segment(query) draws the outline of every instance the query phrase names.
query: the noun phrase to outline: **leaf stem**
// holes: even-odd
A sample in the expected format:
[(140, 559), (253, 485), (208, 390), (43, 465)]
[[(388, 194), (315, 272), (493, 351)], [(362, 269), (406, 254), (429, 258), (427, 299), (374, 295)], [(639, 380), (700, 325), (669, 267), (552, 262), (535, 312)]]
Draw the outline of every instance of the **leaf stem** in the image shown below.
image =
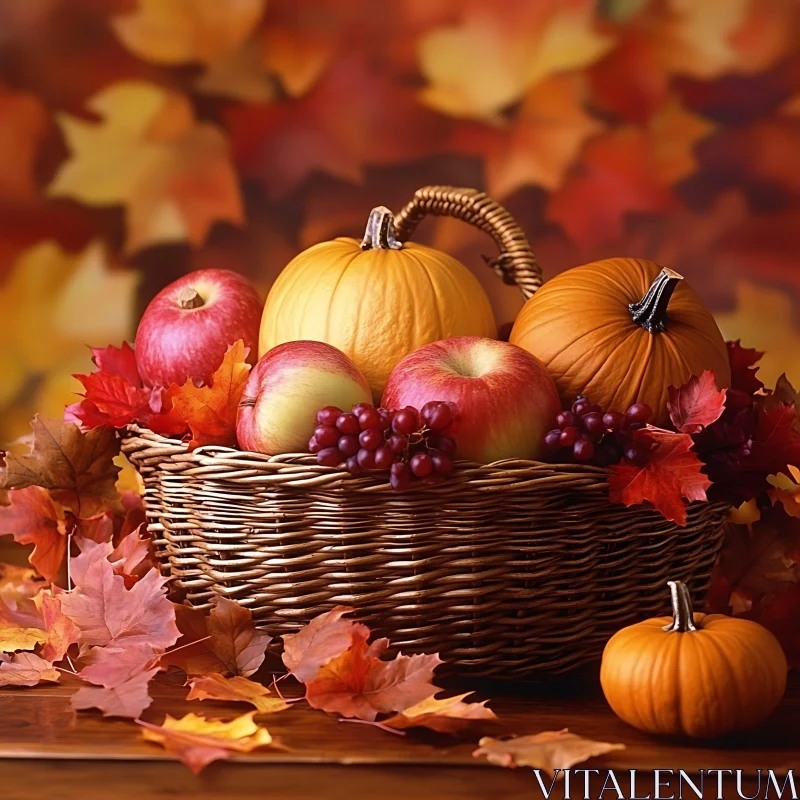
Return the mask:
[(387, 726), (380, 722), (364, 720), (353, 718), (341, 718), (337, 720), (341, 723), (354, 723), (367, 725), (378, 728), (392, 734), (402, 736), (406, 735), (405, 731), (400, 731)]

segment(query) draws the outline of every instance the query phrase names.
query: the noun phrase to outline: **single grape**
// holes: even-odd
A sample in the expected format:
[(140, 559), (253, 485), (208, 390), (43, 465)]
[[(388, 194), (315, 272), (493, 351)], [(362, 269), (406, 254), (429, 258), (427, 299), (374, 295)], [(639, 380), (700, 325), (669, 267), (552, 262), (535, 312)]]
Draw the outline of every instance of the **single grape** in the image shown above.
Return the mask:
[(645, 466), (647, 462), (647, 452), (639, 443), (631, 443), (625, 450), (625, 458), (633, 464), (633, 465), (641, 467)]
[(332, 447), (337, 445), (340, 434), (336, 427), (332, 427), (325, 425), (319, 425), (314, 432), (314, 436), (321, 447)]
[(408, 446), (408, 439), (404, 435), (395, 433), (391, 435), (387, 441), (391, 449), (396, 453), (404, 452)]
[(430, 456), (426, 453), (417, 453), (410, 459), (410, 468), (415, 477), (422, 478), (429, 476), (433, 471), (433, 462)]
[(357, 436), (351, 434), (347, 434), (340, 437), (337, 445), (340, 452), (345, 458), (349, 458), (355, 456), (360, 448), (359, 440)]
[(317, 463), (323, 466), (334, 467), (339, 465), (343, 460), (342, 455), (336, 447), (328, 447), (320, 450), (317, 454)]
[(333, 427), (335, 427), (338, 416), (342, 413), (340, 409), (334, 406), (326, 406), (317, 413), (317, 420), (318, 424)]
[(558, 427), (563, 430), (565, 428), (575, 426), (576, 422), (576, 416), (570, 411), (562, 411), (557, 415), (556, 420)]
[(586, 437), (580, 437), (573, 445), (573, 453), (577, 461), (586, 462), (591, 460), (595, 453), (595, 448), (593, 443)]
[(636, 403), (629, 407), (626, 413), (626, 417), (629, 423), (647, 423), (652, 418), (653, 412), (649, 405), (642, 403)]
[(357, 456), (358, 463), (364, 470), (369, 470), (375, 468), (375, 453), (373, 450), (359, 449)]
[(450, 437), (442, 435), (437, 435), (429, 438), (428, 442), (429, 448), (433, 449), (448, 455), (453, 455), (456, 450), (456, 441)]
[(588, 400), (584, 399), (573, 404), (573, 412), (576, 416), (580, 417), (587, 413), (591, 411), (591, 404)]
[(391, 429), (392, 420), (394, 416), (395, 411), (392, 409), (379, 408), (378, 411), (380, 417), (381, 423), (381, 428), (385, 431)]
[(371, 404), (364, 402), (359, 403), (352, 407), (351, 411), (357, 418), (364, 412), (368, 410), (375, 410)]
[(397, 461), (391, 466), (390, 470), (391, 474), (406, 474), (411, 475), (409, 466), (407, 462), (403, 461)]
[(440, 401), (429, 401), (424, 404), (420, 410), (420, 417), (422, 421), (428, 424), (430, 417), (433, 411), (440, 405)]
[(374, 461), (376, 469), (389, 469), (394, 462), (395, 458), (395, 454), (389, 445), (384, 444), (376, 449), (374, 452)]
[(392, 421), (392, 428), (397, 433), (409, 435), (415, 432), (419, 426), (418, 416), (416, 410), (410, 407), (407, 407), (396, 412)]
[(360, 428), (363, 432), (369, 429), (378, 429), (383, 430), (383, 427), (381, 417), (378, 411), (371, 406), (367, 406), (367, 408), (363, 410), (357, 415)]
[(568, 427), (562, 430), (560, 434), (560, 441), (563, 446), (568, 447), (574, 445), (579, 433), (578, 429), (573, 426), (572, 427)]
[(363, 474), (364, 470), (358, 462), (357, 456), (351, 456), (347, 458), (346, 464), (346, 468), (349, 473), (354, 476), (358, 476)]
[(429, 428), (435, 432), (441, 432), (448, 428), (453, 420), (453, 416), (452, 411), (448, 404), (444, 403), (439, 403), (430, 413), (427, 423)]
[(578, 414), (576, 408), (581, 402), (586, 402), (587, 398), (582, 395), (578, 395), (575, 399), (572, 405), (572, 409), (573, 413)]
[(606, 427), (604, 423), (602, 415), (598, 412), (590, 412), (582, 417), (583, 426), (587, 433), (594, 437), (595, 436), (600, 437), (605, 431)]
[(620, 431), (625, 423), (625, 415), (617, 411), (610, 411), (603, 415), (603, 422), (606, 428), (615, 432)]
[(341, 433), (346, 434), (358, 434), (360, 430), (358, 419), (353, 413), (341, 413), (336, 420), (336, 426)]
[(561, 429), (554, 429), (547, 433), (544, 438), (544, 445), (547, 450), (552, 453), (558, 451), (561, 447), (561, 440), (560, 442), (561, 433)]
[(434, 472), (440, 475), (449, 475), (453, 470), (453, 462), (449, 455), (439, 453), (435, 453), (431, 455)]
[(359, 443), (362, 448), (369, 450), (374, 450), (384, 443), (383, 432), (377, 428), (370, 428), (361, 432), (358, 438)]
[(390, 484), (393, 490), (398, 491), (405, 491), (410, 488), (411, 482), (411, 476), (404, 473), (402, 474), (390, 474)]
[(309, 453), (313, 454), (317, 454), (322, 448), (322, 447), (317, 440), (316, 437), (312, 436), (308, 444), (308, 449)]

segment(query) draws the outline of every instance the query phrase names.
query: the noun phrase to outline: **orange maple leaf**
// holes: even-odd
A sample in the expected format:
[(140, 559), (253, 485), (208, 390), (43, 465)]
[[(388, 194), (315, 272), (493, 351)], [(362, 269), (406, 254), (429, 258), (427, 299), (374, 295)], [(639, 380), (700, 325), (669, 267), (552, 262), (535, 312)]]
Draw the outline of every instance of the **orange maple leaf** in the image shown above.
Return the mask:
[(236, 174), (230, 162), (225, 135), (213, 124), (196, 121), (190, 102), (185, 96), (145, 82), (124, 82), (108, 87), (89, 100), (88, 108), (102, 119), (100, 123), (91, 123), (63, 114), (57, 117), (72, 155), (62, 166), (47, 189), (50, 196), (67, 197), (93, 206), (124, 205), (127, 213), (126, 252), (130, 253), (147, 246), (167, 242), (188, 241), (195, 245), (201, 244), (215, 221), (221, 220), (240, 225), (245, 218)]
[(485, 756), (490, 763), (504, 767), (512, 767), (522, 766), (543, 770), (551, 775), (591, 758), (617, 750), (625, 749), (625, 745), (589, 740), (564, 729), (560, 731), (546, 731), (534, 735), (522, 736), (504, 740), (487, 737), (482, 738), (479, 742), (479, 747), (473, 753), (474, 757)]
[(471, 693), (467, 693), (444, 699), (428, 698), (381, 722), (383, 726), (401, 730), (418, 727), (425, 727), (440, 733), (456, 733), (473, 723), (480, 721), (495, 721), (497, 717), (492, 710), (486, 707), (486, 701), (474, 703), (463, 703), (463, 699)]
[(253, 619), (252, 612), (234, 601), (223, 597), (218, 597), (214, 608), (209, 616), (207, 623), (211, 647), (226, 669), (232, 674), (247, 677), (253, 674), (264, 660), (266, 648), (272, 637), (267, 633), (256, 628)]
[(54, 593), (50, 590), (42, 590), (35, 598), (36, 607), (42, 615), (43, 621), (43, 627), (46, 633), (46, 640), (41, 652), (42, 657), (54, 663), (63, 659), (71, 645), (78, 642), (80, 631), (73, 621), (64, 614), (60, 604), (63, 595)]
[(286, 709), (290, 706), (285, 700), (272, 696), (270, 692), (266, 687), (247, 678), (240, 676), (226, 677), (219, 673), (212, 673), (207, 675), (189, 679), (188, 684), (191, 688), (186, 700), (212, 700), (250, 703), (256, 708), (258, 714), (269, 714)]
[(208, 385), (199, 387), (189, 380), (182, 386), (171, 388), (167, 395), (172, 404), (172, 408), (186, 421), (192, 431), (191, 449), (210, 444), (236, 446), (236, 419), (239, 403), (250, 369), (246, 359), (249, 352), (241, 339), (229, 348), (221, 364), (213, 374)]
[(167, 715), (162, 726), (136, 720), (144, 728), (143, 733), (145, 740), (162, 745), (168, 752), (176, 756), (196, 774), (214, 760), (225, 759), (237, 752), (248, 753), (257, 748), (272, 744), (273, 740), (267, 729), (257, 725), (253, 720), (255, 710), (230, 721), (212, 720), (190, 713), (179, 719)]
[(15, 541), (21, 544), (34, 544), (34, 549), (29, 558), (30, 563), (47, 580), (54, 581), (59, 575), (66, 551), (67, 543), (66, 530), (62, 510), (56, 506), (47, 490), (37, 485), (9, 492), (10, 506), (0, 507), (0, 535), (13, 535)]
[(367, 645), (367, 633), (358, 631), (350, 648), (320, 668), (314, 678), (306, 684), (306, 699), (312, 707), (373, 722), (378, 714), (404, 710), (434, 695), (440, 689), (431, 683), (434, 669), (442, 662), (437, 655), (397, 656), (393, 661), (384, 661), (379, 658), (389, 644), (385, 638)]
[(113, 29), (126, 47), (143, 59), (162, 64), (179, 64), (197, 62), (210, 63), (234, 50), (247, 39), (262, 17), (266, 0), (229, 0), (223, 3), (213, 0), (139, 0), (135, 11), (112, 18), (111, 23)]
[(648, 449), (647, 463), (641, 468), (625, 460), (611, 468), (609, 479), (609, 497), (611, 501), (629, 506), (648, 502), (667, 519), (681, 525), (687, 525), (686, 507), (682, 498), (692, 501), (706, 501), (706, 491), (711, 485), (711, 481), (702, 473), (703, 463), (692, 449), (694, 442), (689, 434), (678, 434), (649, 426), (634, 433), (635, 441)]

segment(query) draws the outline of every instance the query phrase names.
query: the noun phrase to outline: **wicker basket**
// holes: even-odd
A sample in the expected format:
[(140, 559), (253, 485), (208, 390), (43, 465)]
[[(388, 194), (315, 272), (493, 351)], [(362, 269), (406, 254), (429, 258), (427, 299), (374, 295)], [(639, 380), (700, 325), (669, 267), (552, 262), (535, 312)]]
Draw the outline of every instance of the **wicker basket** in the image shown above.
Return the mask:
[[(610, 505), (605, 471), (596, 467), (511, 460), (480, 466), (463, 462), (446, 482), (407, 494), (394, 493), (382, 477), (353, 477), (340, 469), (320, 466), (307, 454), (270, 457), (216, 446), (189, 451), (185, 444), (131, 425), (122, 446), (143, 477), (149, 524), (164, 571), (172, 576), (188, 604), (207, 608), (217, 594), (236, 599), (252, 610), (259, 623), (274, 635), (296, 630), (314, 616), (340, 603), (355, 606), (359, 617), (403, 652), (438, 652), (461, 673), (501, 679), (568, 671), (598, 657), (610, 634), (623, 625), (664, 610), (664, 584), (670, 578), (692, 585), (697, 601), (703, 594), (722, 539), (726, 504), (691, 504), (686, 527), (676, 527), (650, 508)], [(494, 237), (502, 255), (486, 261), (508, 282), (517, 284), (528, 298), (541, 283), (541, 272), (522, 232), (505, 209), (475, 190), (430, 187), (421, 189), (397, 217), (398, 237), (405, 241), (425, 214), (450, 215), (479, 227)]]

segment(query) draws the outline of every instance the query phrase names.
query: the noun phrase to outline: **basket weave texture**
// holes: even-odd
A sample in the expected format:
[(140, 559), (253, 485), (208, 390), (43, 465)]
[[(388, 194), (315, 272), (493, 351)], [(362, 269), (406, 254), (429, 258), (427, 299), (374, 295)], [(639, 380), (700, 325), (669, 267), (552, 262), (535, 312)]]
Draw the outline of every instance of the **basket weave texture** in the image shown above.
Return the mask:
[[(341, 469), (320, 466), (308, 453), (270, 457), (211, 445), (189, 452), (186, 444), (131, 425), (124, 436), (123, 449), (143, 477), (148, 521), (162, 569), (191, 606), (209, 607), (216, 596), (226, 596), (251, 609), (260, 625), (274, 635), (295, 631), (315, 616), (339, 604), (355, 606), (358, 617), (402, 652), (439, 652), (459, 673), (505, 679), (564, 672), (598, 658), (609, 636), (623, 625), (664, 611), (664, 585), (668, 579), (686, 582), (700, 601), (722, 541), (727, 504), (692, 503), (685, 528), (676, 526), (651, 509), (609, 504), (606, 471), (597, 467), (510, 460), (484, 466), (457, 461), (457, 471), (443, 483), (398, 495), (380, 474), (353, 477)], [(397, 216), (398, 237), (405, 241), (424, 214), (447, 214), (474, 224), (493, 236), (502, 254), (485, 260), (506, 281), (518, 284), (527, 297), (541, 284), (541, 274), (526, 239), (507, 211), (476, 190), (426, 187)]]

